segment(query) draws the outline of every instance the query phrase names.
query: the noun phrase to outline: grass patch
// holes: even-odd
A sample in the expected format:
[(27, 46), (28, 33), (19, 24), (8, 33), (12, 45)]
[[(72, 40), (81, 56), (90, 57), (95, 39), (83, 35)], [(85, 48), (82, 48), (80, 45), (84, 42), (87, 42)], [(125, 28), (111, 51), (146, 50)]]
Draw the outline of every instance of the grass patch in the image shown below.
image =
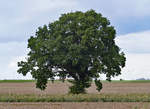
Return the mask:
[(18, 83), (31, 82), (35, 82), (35, 80), (0, 80), (0, 83)]
[(11, 94), (7, 95), (0, 95), (0, 102), (150, 102), (150, 94), (84, 94), (74, 95), (70, 94), (62, 95), (18, 95)]

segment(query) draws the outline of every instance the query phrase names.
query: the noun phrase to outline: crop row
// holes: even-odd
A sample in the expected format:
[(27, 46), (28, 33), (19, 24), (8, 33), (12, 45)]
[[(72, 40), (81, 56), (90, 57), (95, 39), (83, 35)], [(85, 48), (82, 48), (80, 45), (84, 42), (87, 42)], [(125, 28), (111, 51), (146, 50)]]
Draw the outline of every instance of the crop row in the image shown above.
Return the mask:
[(73, 95), (69, 94), (63, 95), (18, 95), (11, 94), (7, 95), (0, 95), (0, 102), (150, 102), (150, 94), (85, 94)]

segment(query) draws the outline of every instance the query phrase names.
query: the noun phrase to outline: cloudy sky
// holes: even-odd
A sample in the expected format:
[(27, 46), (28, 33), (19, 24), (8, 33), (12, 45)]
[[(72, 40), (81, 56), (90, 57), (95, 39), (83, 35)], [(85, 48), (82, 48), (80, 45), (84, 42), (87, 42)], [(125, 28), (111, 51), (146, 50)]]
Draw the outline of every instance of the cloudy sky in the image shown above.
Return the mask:
[(114, 26), (117, 32), (116, 42), (119, 46), (125, 53), (127, 58), (126, 67), (122, 71), (122, 75), (113, 79), (127, 79), (146, 78), (150, 78), (150, 20), (150, 0), (90, 0), (32, 0), (2, 0), (0, 6), (0, 51), (1, 49), (0, 58), (0, 79), (31, 79), (31, 75), (29, 73), (25, 78), (21, 74), (17, 74), (17, 62), (21, 60), (25, 57), (28, 52), (27, 47), (27, 40), (30, 36), (34, 34), (37, 28), (44, 25), (54, 21), (59, 18), (62, 13), (73, 12), (79, 10), (84, 12), (90, 9), (94, 9), (97, 12), (108, 18), (113, 26)]

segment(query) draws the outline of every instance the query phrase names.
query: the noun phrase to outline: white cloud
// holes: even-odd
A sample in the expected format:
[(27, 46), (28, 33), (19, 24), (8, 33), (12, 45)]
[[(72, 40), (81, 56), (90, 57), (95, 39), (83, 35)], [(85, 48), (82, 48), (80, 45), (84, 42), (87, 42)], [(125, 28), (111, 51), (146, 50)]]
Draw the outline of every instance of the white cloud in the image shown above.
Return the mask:
[(27, 56), (19, 56), (21, 57), (16, 57), (12, 59), (8, 65), (8, 68), (12, 69), (13, 68), (14, 69), (15, 68), (16, 70), (17, 66), (17, 62), (23, 61), (27, 60), (24, 58)]
[(121, 76), (117, 77), (114, 78), (116, 79), (120, 79), (120, 78), (129, 80), (133, 80), (139, 78), (146, 78), (146, 79), (150, 78), (150, 62), (149, 64), (150, 60), (150, 53), (146, 54), (126, 54), (126, 59), (127, 59), (125, 68), (123, 68)]
[(119, 36), (116, 38), (116, 42), (123, 51), (125, 51), (125, 53), (150, 53), (150, 30), (148, 31), (140, 32), (127, 34)]
[(3, 51), (0, 53), (0, 57), (7, 56), (5, 57), (9, 56), (13, 56), (11, 57), (15, 56), (20, 55), (27, 53), (28, 49), (27, 48), (27, 43), (25, 42), (8, 42), (4, 43), (0, 43), (0, 49)]
[(21, 74), (17, 73), (18, 68), (17, 63), (21, 61), (25, 61), (25, 57), (27, 56), (21, 56), (17, 57), (17, 56), (13, 58), (12, 57), (12, 61), (11, 59), (10, 62), (8, 64), (7, 69), (12, 69), (9, 71), (10, 70), (6, 70), (5, 74), (4, 79), (32, 79), (31, 73), (30, 75), (29, 73), (25, 76), (24, 76)]
[(133, 33), (129, 34), (123, 35), (117, 37), (116, 40), (117, 45), (125, 52), (126, 58), (127, 59), (125, 68), (122, 71), (122, 75), (118, 77), (114, 78), (117, 79), (121, 78), (125, 79), (129, 79), (146, 78), (150, 78), (150, 46), (150, 31), (144, 31), (142, 32)]
[(23, 57), (27, 54), (28, 50), (26, 48), (26, 42), (10, 42), (8, 43), (0, 43), (0, 47), (1, 51), (0, 56), (0, 79), (28, 79), (32, 77), (29, 74), (25, 77), (21, 76), (23, 75), (17, 73), (17, 68), (18, 70), (17, 63), (17, 62), (25, 58)]

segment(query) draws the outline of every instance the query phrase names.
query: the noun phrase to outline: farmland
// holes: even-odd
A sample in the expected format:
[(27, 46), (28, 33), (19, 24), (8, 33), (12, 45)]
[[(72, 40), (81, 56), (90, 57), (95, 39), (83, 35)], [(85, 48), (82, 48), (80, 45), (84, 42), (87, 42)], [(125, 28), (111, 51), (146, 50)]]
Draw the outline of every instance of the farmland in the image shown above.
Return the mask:
[[(24, 81), (24, 80), (19, 81), (21, 80), (15, 81), (17, 80), (6, 80), (8, 81), (4, 80), (6, 81), (0, 81), (0, 94), (26, 94), (46, 94), (67, 94), (69, 89), (67, 88), (71, 85), (67, 82), (65, 82), (63, 83), (59, 81), (54, 82), (54, 84), (50, 82), (49, 82), (45, 91), (41, 91), (41, 90), (36, 88), (35, 83), (34, 81), (28, 80)], [(103, 88), (100, 93), (110, 94), (111, 93), (121, 94), (136, 93), (150, 93), (150, 81), (118, 81), (108, 82), (104, 81), (103, 84)], [(91, 87), (87, 90), (88, 93), (93, 94), (100, 94), (98, 93), (100, 92), (96, 91), (96, 87), (93, 83)]]
[(103, 82), (103, 88), (101, 92), (97, 92), (94, 84), (88, 89), (87, 90), (87, 94), (72, 95), (67, 93), (68, 91), (68, 87), (71, 85), (67, 82), (63, 83), (59, 81), (54, 82), (54, 85), (50, 82), (49, 82), (46, 90), (42, 91), (36, 88), (35, 83), (35, 81), (31, 80), (6, 80), (4, 81), (0, 81), (0, 109), (9, 109), (10, 106), (11, 108), (12, 109), (24, 109), (28, 108), (35, 109), (48, 109), (49, 106), (53, 109), (70, 109), (68, 108), (76, 109), (78, 105), (81, 109), (97, 109), (101, 107), (104, 109), (115, 109), (119, 106), (119, 109), (149, 109), (150, 107), (150, 95), (150, 81), (112, 81), (111, 83), (104, 81)]

